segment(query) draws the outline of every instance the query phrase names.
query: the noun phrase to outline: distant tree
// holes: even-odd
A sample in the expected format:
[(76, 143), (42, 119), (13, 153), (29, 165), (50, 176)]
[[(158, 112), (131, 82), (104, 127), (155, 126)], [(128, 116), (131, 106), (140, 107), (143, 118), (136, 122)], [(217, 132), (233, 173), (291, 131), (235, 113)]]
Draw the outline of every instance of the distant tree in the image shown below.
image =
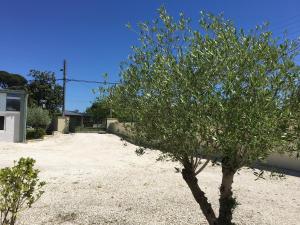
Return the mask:
[(91, 106), (86, 109), (86, 113), (91, 117), (93, 121), (97, 123), (100, 122), (108, 117), (118, 118), (119, 121), (124, 122), (133, 122), (133, 114), (128, 114), (128, 115), (120, 109), (112, 109), (109, 105), (107, 96), (100, 98), (93, 102)]
[(103, 119), (107, 118), (110, 114), (110, 110), (107, 106), (104, 101), (96, 100), (98, 101), (93, 102), (91, 106), (86, 109), (86, 113), (90, 116), (94, 123), (98, 123), (102, 121)]
[(27, 81), (23, 76), (16, 74), (12, 74), (5, 71), (0, 71), (0, 88), (11, 89), (25, 89), (26, 83), (27, 85)]
[(45, 71), (30, 70), (29, 76), (33, 79), (29, 82), (28, 86), (29, 98), (29, 106), (37, 105), (36, 106), (44, 108), (48, 110), (50, 114), (52, 114), (60, 111), (63, 103), (63, 87), (56, 82), (55, 74), (53, 72)]
[[(233, 22), (226, 20), (221, 16), (202, 14), (200, 20), (200, 28), (196, 29), (190, 25), (190, 20), (181, 13), (177, 22), (161, 7), (159, 17), (151, 23), (140, 23), (138, 32), (141, 45), (133, 47), (133, 52), (121, 73), (121, 84), (111, 89), (110, 104), (116, 110), (126, 115), (134, 114), (136, 119), (133, 134), (136, 142), (146, 149), (159, 149), (162, 153), (160, 159), (167, 158), (180, 162), (182, 166), (181, 174), (210, 225), (231, 225), (233, 212), (237, 204), (232, 188), (234, 177), (238, 170), (245, 166), (250, 166), (264, 159), (273, 152), (289, 152), (291, 148), (286, 148), (290, 141), (286, 134), (290, 128), (289, 124), (298, 109), (293, 111), (289, 103), (295, 89), (295, 84), (300, 75), (294, 60), (300, 42), (285, 40), (280, 43), (262, 25), (247, 32), (234, 26)], [(219, 212), (216, 213), (198, 182), (197, 176), (210, 161), (221, 164), (222, 178), (220, 189)], [(144, 153), (142, 148), (137, 153)]]

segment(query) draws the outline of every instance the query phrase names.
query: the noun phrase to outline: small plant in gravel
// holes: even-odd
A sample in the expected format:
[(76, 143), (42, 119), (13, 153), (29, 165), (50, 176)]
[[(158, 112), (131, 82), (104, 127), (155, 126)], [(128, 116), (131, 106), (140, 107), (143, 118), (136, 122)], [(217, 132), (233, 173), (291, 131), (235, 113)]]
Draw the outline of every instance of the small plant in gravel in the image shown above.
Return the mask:
[(14, 225), (16, 222), (18, 214), (20, 211), (28, 207), (30, 208), (32, 204), (38, 200), (44, 192), (42, 188), (45, 184), (45, 182), (40, 182), (38, 176), (40, 170), (34, 169), (35, 160), (31, 158), (22, 158), (12, 167), (8, 167), (0, 169), (0, 225)]
[[(299, 41), (276, 39), (266, 26), (260, 26), (248, 31), (238, 28), (230, 21), (221, 16), (202, 13), (198, 27), (190, 24), (190, 19), (181, 14), (176, 20), (169, 15), (163, 7), (159, 9), (159, 18), (150, 22), (140, 23), (136, 32), (139, 36), (140, 45), (132, 47), (133, 52), (122, 66), (121, 77), (121, 84), (108, 90), (110, 94), (110, 102), (113, 109), (122, 112), (125, 116), (134, 115), (135, 123), (133, 130), (133, 140), (143, 147), (137, 153), (143, 153), (144, 149), (159, 149), (162, 153), (161, 159), (168, 158), (180, 162), (183, 168), (179, 170), (184, 180), (191, 191), (203, 214), (210, 225), (232, 225), (233, 212), (237, 204), (232, 187), (235, 175), (242, 168), (263, 160), (274, 152), (295, 154), (299, 149), (299, 102), (295, 91), (299, 88), (300, 73), (294, 59), (298, 53)], [(197, 176), (211, 162), (220, 164), (222, 173), (218, 214), (205, 195)]]

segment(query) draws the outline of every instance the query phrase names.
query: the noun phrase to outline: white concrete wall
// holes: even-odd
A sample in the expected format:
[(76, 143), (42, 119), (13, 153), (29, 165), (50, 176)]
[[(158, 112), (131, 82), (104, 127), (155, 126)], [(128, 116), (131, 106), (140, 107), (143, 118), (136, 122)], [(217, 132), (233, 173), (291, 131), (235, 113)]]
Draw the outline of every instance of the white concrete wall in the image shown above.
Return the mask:
[(6, 111), (6, 95), (8, 94), (4, 93), (0, 93), (0, 111)]
[(0, 130), (0, 142), (19, 142), (20, 126), (20, 112), (6, 112), (0, 111), (0, 116), (4, 116), (4, 130)]
[(0, 130), (0, 142), (19, 142), (20, 128), (20, 112), (10, 112), (6, 111), (6, 93), (0, 93), (0, 116), (4, 116), (4, 130)]

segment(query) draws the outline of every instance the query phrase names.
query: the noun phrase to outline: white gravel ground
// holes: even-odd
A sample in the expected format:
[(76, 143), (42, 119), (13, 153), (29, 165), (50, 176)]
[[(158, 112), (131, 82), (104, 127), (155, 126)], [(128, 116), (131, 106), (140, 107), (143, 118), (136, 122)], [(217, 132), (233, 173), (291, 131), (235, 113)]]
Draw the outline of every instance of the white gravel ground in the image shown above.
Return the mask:
[[(126, 147), (117, 136), (106, 134), (76, 134), (74, 135), (60, 135), (49, 138), (43, 141), (24, 144), (14, 144), (0, 143), (0, 167), (12, 165), (13, 160), (17, 160), (21, 157), (29, 156), (37, 159), (37, 166), (41, 171), (41, 178), (47, 182), (46, 191), (42, 198), (30, 209), (23, 212), (20, 216), (19, 225), (48, 225), (52, 224), (71, 225), (97, 225), (108, 224), (131, 225), (161, 225), (165, 224), (188, 225), (206, 224), (205, 220), (180, 174), (173, 171), (177, 163), (167, 162), (156, 162), (157, 152), (153, 152), (140, 157), (133, 153), (136, 147), (128, 143)], [(300, 177), (287, 176), (284, 180), (273, 179), (261, 180), (256, 181), (251, 171), (245, 169), (235, 178), (234, 191), (238, 196), (239, 205), (234, 214), (234, 221), (242, 225), (300, 225)], [(218, 203), (218, 187), (221, 179), (219, 168), (210, 166), (198, 176), (200, 184), (216, 210)]]

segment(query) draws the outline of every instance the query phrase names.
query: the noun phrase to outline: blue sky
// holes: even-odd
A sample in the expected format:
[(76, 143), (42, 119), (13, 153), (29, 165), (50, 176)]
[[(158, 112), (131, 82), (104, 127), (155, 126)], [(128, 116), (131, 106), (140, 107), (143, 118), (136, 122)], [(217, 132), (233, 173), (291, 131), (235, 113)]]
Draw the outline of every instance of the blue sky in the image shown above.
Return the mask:
[[(157, 0), (112, 0), (108, 1), (100, 0), (17, 0), (0, 0), (0, 70), (16, 73), (26, 76), (31, 69), (55, 71), (58, 79), (62, 77), (61, 70), (63, 58), (68, 60), (68, 78), (103, 81), (102, 74), (108, 72), (111, 81), (118, 81), (119, 67), (121, 61), (125, 60), (130, 52), (130, 46), (137, 44), (137, 36), (125, 27), (126, 23), (136, 24), (140, 21), (152, 20), (156, 15), (156, 9), (163, 4), (171, 14), (175, 16), (182, 11), (196, 22), (201, 10), (216, 13), (224, 12), (225, 17), (233, 20), (238, 26), (248, 29), (267, 21), (271, 22), (270, 29), (277, 35), (281, 35), (286, 27), (289, 32), (289, 37), (294, 38), (300, 35), (300, 0), (294, 0), (202, 0), (171, 0), (167, 1)], [(96, 97), (91, 90), (98, 87), (96, 84), (68, 83), (66, 108), (70, 110), (78, 109), (83, 112), (90, 103)]]

